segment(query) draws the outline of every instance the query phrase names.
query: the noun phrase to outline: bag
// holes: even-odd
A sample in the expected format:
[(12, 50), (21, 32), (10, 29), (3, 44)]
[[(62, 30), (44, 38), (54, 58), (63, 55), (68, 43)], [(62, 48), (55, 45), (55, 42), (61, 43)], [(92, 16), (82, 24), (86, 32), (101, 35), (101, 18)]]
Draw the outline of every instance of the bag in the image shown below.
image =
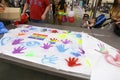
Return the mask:
[(68, 17), (69, 24), (70, 23), (74, 23), (75, 20), (74, 17)]
[(9, 7), (5, 7), (5, 10), (2, 12), (0, 12), (0, 19), (3, 20), (13, 20), (11, 21), (17, 20), (21, 20), (21, 15), (20, 8), (15, 8)]
[(63, 15), (62, 18), (62, 22), (67, 22), (67, 18), (66, 15)]
[(4, 34), (4, 33), (8, 32), (8, 28), (7, 30), (5, 26), (2, 21), (1, 23), (0, 21), (0, 34)]
[(104, 14), (99, 15), (96, 19), (96, 22), (93, 27), (96, 28), (101, 28), (101, 26), (106, 20), (106, 18)]

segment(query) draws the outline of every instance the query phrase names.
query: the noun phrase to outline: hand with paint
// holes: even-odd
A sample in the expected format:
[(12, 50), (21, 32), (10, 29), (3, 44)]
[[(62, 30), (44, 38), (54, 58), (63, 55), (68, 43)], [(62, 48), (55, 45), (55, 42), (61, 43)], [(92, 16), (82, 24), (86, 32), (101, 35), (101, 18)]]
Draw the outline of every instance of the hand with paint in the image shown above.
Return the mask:
[(108, 54), (108, 52), (104, 45), (104, 44), (99, 43), (98, 45), (99, 49), (99, 50), (94, 49), (97, 51), (104, 54)]
[(24, 40), (25, 39), (15, 39), (12, 43), (12, 45), (16, 45), (22, 43), (24, 42), (20, 42)]
[(47, 49), (48, 49), (53, 46), (51, 44), (47, 43), (46, 44), (44, 43), (42, 47), (42, 48)]
[(11, 53), (15, 54), (19, 53), (23, 53), (25, 52), (21, 52), (26, 49), (26, 48), (19, 46), (18, 48), (14, 48), (13, 52)]
[(62, 43), (67, 44), (71, 43), (73, 41), (66, 39), (65, 40), (61, 40)]
[(81, 66), (80, 65), (82, 64), (78, 63), (76, 62), (78, 62), (78, 58), (74, 58), (73, 56), (73, 58), (69, 57), (68, 61), (67, 59), (65, 59), (69, 67)]
[(45, 54), (41, 61), (43, 64), (47, 64), (48, 63), (52, 64), (56, 64), (56, 59), (57, 61), (58, 57), (54, 55), (50, 56), (47, 56)]
[(69, 49), (64, 47), (66, 46), (62, 45), (59, 45), (55, 47), (57, 48), (59, 52), (64, 52)]

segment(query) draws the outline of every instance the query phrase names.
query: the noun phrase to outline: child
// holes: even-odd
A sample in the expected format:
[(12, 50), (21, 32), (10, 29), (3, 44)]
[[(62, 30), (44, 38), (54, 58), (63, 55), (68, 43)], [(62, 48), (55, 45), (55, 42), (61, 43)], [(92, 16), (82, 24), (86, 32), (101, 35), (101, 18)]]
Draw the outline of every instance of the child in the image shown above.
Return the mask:
[(66, 8), (67, 6), (65, 0), (60, 0), (57, 7), (58, 11), (58, 24), (61, 25), (62, 23), (62, 19), (61, 21), (62, 15), (59, 13), (65, 13), (66, 12)]

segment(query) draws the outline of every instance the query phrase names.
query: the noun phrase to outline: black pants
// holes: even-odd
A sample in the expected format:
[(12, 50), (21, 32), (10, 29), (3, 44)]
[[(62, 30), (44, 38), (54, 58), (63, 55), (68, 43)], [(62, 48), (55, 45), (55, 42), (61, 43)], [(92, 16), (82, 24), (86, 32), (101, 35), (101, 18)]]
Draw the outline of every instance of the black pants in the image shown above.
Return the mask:
[(116, 24), (114, 28), (114, 33), (119, 36), (120, 36), (120, 24)]

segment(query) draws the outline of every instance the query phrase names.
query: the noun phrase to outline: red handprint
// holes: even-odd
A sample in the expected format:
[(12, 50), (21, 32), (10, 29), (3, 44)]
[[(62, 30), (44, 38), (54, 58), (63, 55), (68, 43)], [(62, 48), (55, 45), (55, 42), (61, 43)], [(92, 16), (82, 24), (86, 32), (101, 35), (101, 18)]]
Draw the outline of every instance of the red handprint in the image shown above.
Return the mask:
[(82, 64), (78, 63), (77, 64), (78, 58), (72, 57), (74, 58), (69, 57), (68, 61), (67, 59), (64, 60), (66, 60), (69, 67), (80, 66)]

